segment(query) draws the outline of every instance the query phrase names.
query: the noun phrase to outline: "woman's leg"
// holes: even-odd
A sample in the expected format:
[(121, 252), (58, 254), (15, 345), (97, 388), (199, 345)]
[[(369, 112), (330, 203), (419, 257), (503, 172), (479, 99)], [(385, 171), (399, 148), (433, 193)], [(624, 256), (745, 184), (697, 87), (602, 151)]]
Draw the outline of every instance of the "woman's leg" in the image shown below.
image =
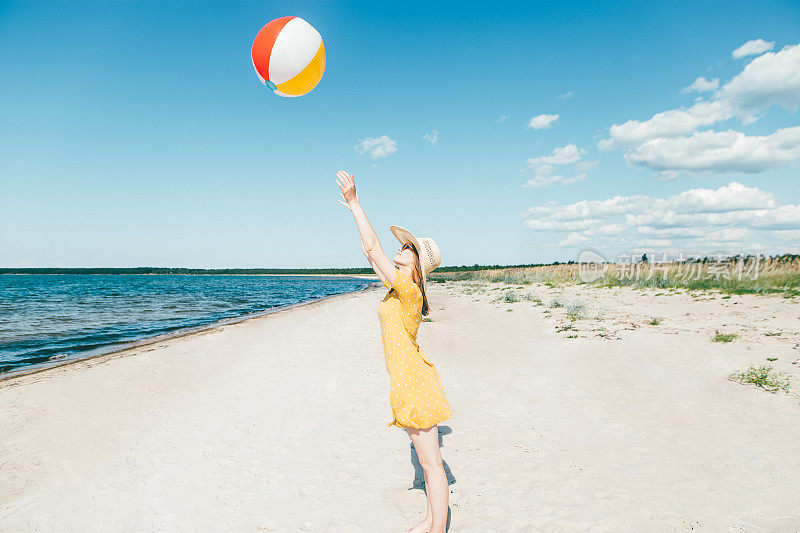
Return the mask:
[(448, 513), (449, 489), (440, 451), (438, 435), (438, 424), (426, 429), (406, 428), (413, 443), (419, 460), (424, 472), (428, 505), (428, 516), (419, 526), (426, 525), (427, 519), (430, 518), (429, 529), (430, 533), (445, 533)]
[(432, 512), (431, 507), (430, 498), (428, 494), (428, 477), (427, 473), (423, 469), (425, 487), (426, 495), (426, 502), (427, 506), (426, 515), (423, 520), (423, 524), (424, 523), (430, 526), (432, 520)]

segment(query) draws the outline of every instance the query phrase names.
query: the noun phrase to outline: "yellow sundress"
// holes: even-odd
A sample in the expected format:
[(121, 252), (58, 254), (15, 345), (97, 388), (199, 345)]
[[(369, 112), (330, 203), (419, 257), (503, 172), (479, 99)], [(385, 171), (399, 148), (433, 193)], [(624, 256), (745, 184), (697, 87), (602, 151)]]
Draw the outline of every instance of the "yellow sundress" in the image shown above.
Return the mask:
[[(388, 425), (394, 425), (400, 428), (410, 427), (422, 429), (427, 428), (452, 417), (449, 404), (444, 394), (442, 383), (434, 365), (426, 356), (415, 340), (422, 317), (422, 293), (417, 284), (397, 268), (393, 291), (389, 291), (379, 306), (378, 313), (387, 370), (390, 375), (390, 405), (394, 418)], [(393, 286), (387, 281), (383, 283), (389, 290)]]

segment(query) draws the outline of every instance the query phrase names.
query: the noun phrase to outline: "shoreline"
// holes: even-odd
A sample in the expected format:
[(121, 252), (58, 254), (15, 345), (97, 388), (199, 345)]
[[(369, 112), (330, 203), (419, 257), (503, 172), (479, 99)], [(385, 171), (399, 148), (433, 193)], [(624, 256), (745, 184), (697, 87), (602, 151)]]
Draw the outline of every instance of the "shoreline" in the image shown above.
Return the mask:
[[(506, 298), (518, 285), (447, 281), (430, 285), (430, 322), (420, 323), (419, 344), (435, 365), (454, 416), (438, 425), (439, 443), (450, 492), (450, 532), (459, 533), (494, 531), (729, 531), (794, 531), (800, 523), (796, 418), (800, 412), (800, 302), (769, 295), (668, 294), (623, 287), (527, 285), (522, 301)], [(426, 510), (423, 471), (406, 431), (385, 425), (391, 419), (390, 386), (376, 313), (384, 288), (376, 286), (326, 297), (272, 313), (0, 383), (0, 470), (0, 530), (50, 531), (55, 523), (63, 531), (387, 531), (419, 522)], [(790, 391), (773, 393), (726, 379), (731, 372), (764, 363), (791, 376)], [(715, 331), (733, 335), (734, 341), (715, 342)]]
[[(376, 284), (343, 293), (325, 296), (299, 302), (273, 307), (263, 311), (218, 320), (208, 324), (184, 328), (134, 341), (111, 345), (106, 349), (100, 348), (102, 352), (84, 356), (78, 356), (61, 361), (46, 362), (32, 365), (0, 374), (0, 389), (10, 380), (55, 369), (64, 366), (110, 356), (121, 355), (125, 352), (161, 342), (204, 332), (228, 325), (242, 322), (277, 313), (298, 307), (310, 305), (330, 299), (364, 291), (383, 285), (378, 280)], [(43, 274), (47, 275), (63, 275), (61, 274)], [(132, 274), (136, 275), (151, 275), (149, 274)], [(94, 275), (108, 275), (106, 274), (90, 274)]]
[(213, 273), (199, 273), (195, 274), (191, 273), (26, 273), (15, 272), (11, 273), (0, 273), (0, 275), (15, 276), (24, 276), (31, 275), (44, 276), (81, 275), (104, 276), (110, 275), (115, 276), (298, 276), (321, 277), (334, 277), (338, 276), (371, 279), (378, 277), (375, 275), (371, 276), (368, 274), (276, 274), (237, 273), (239, 274)]

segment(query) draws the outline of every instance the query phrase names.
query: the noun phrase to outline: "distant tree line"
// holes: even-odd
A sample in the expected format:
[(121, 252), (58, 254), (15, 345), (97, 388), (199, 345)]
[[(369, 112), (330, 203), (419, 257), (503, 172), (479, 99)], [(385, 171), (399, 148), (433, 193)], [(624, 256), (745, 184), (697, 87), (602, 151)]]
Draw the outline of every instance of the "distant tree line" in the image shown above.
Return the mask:
[[(98, 268), (0, 268), (0, 274), (117, 274), (142, 275), (146, 274), (167, 275), (270, 275), (293, 274), (320, 275), (374, 275), (374, 271), (370, 267), (354, 268), (287, 268), (283, 269), (271, 268), (261, 268), (243, 269), (239, 268), (219, 269), (209, 269), (153, 267), (111, 268), (96, 267)], [(564, 262), (556, 261), (548, 263), (538, 263), (511, 265), (484, 265), (440, 266), (431, 274), (451, 272), (462, 272), (550, 266), (565, 264), (575, 264), (574, 259)], [(774, 261), (795, 261), (800, 260), (800, 255), (794, 254), (784, 254), (770, 258)], [(704, 258), (693, 258), (690, 262), (704, 262), (714, 259)], [(739, 256), (727, 257), (727, 260), (736, 260)], [(647, 262), (647, 257), (643, 254), (642, 261)], [(741, 256), (747, 259), (754, 256)]]
[[(104, 267), (88, 268), (46, 268), (30, 267), (28, 268), (0, 268), (0, 274), (117, 274), (142, 275), (146, 274), (177, 275), (273, 275), (289, 274), (328, 275), (354, 274), (375, 275), (371, 267), (353, 268), (259, 268), (243, 269), (239, 268), (213, 269), (154, 267), (109, 268)], [(562, 264), (558, 262), (552, 263), (541, 263), (521, 265), (481, 265), (440, 267), (434, 272), (453, 272), (527, 267)], [(570, 264), (575, 262), (569, 260)]]

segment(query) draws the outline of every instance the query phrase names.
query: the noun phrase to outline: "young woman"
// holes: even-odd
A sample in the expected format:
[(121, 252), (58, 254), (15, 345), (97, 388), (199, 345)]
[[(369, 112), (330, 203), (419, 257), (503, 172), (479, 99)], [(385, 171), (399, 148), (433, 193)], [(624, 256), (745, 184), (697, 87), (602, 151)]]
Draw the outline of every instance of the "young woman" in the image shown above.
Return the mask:
[(430, 238), (417, 238), (407, 230), (398, 226), (389, 227), (402, 245), (391, 261), (385, 254), (377, 236), (360, 205), (352, 175), (340, 170), (336, 175), (343, 201), (339, 200), (354, 216), (361, 240), (362, 248), (372, 267), (389, 291), (379, 306), (378, 310), (386, 367), (390, 375), (390, 404), (394, 419), (388, 424), (407, 430), (424, 472), (427, 501), (426, 519), (407, 531), (411, 533), (445, 533), (449, 498), (449, 488), (440, 453), (437, 424), (452, 417), (437, 370), (415, 341), (422, 316), (430, 314), (426, 292), (426, 275), (440, 265), (440, 254), (437, 244)]

